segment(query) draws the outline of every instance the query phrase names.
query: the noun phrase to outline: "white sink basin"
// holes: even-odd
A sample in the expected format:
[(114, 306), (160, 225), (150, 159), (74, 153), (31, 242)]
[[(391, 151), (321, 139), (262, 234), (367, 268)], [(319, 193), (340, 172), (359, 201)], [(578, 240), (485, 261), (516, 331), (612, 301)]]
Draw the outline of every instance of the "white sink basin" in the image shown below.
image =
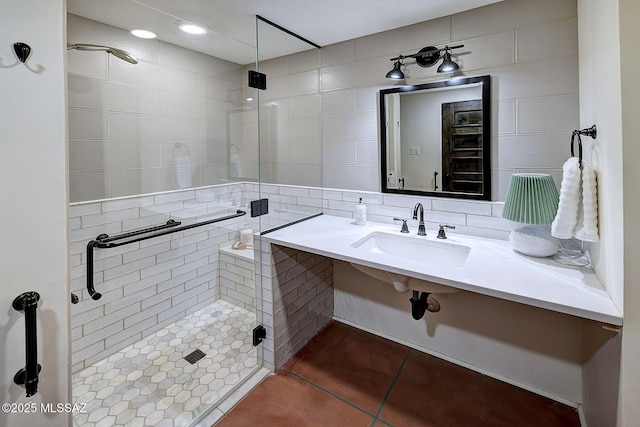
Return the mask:
[(360, 249), (367, 252), (408, 259), (435, 265), (452, 268), (462, 267), (466, 261), (470, 251), (470, 247), (453, 243), (428, 240), (424, 237), (394, 235), (380, 232), (373, 232), (353, 244), (352, 247)]
[(459, 292), (459, 289), (433, 282), (404, 275), (386, 271), (354, 263), (350, 263), (353, 267), (366, 274), (383, 282), (391, 284), (399, 292), (405, 292), (409, 290), (415, 290), (429, 293), (442, 294)]
[[(426, 238), (411, 236), (402, 236), (378, 232), (374, 232), (352, 244), (352, 247), (368, 252), (401, 259), (409, 259), (431, 265), (449, 268), (457, 268), (463, 266), (470, 251), (470, 247), (452, 243), (426, 240)], [(358, 264), (350, 263), (357, 269), (368, 275), (384, 282), (392, 284), (397, 291), (402, 292), (410, 290), (414, 290), (438, 294), (458, 292), (458, 289), (433, 282)]]

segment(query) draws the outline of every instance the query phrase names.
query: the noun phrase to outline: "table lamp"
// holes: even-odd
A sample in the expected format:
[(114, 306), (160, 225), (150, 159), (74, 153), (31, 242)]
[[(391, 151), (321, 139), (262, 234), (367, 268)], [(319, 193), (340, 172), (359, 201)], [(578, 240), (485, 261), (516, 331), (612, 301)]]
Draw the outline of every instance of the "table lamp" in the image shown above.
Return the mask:
[(551, 235), (550, 226), (556, 215), (559, 199), (558, 191), (551, 175), (547, 174), (531, 174), (517, 173), (512, 175), (507, 192), (502, 216), (507, 219), (527, 225), (514, 229), (510, 234), (509, 238), (514, 250), (525, 255), (537, 257), (546, 257), (554, 255), (559, 250), (559, 241)]

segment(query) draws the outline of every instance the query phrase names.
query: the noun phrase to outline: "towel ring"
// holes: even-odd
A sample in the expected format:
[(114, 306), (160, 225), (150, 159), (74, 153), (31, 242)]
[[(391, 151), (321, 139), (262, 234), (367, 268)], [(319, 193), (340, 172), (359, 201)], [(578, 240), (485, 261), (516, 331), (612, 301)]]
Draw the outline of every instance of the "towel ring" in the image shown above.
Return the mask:
[(177, 150), (186, 151), (186, 155), (190, 155), (190, 151), (188, 146), (185, 145), (180, 143), (181, 142), (177, 142), (174, 144), (174, 148), (172, 150), (172, 154), (175, 158)]
[(597, 135), (597, 129), (595, 124), (589, 128), (587, 128), (580, 130), (574, 130), (572, 134), (571, 143), (571, 157), (575, 157), (574, 150), (574, 144), (576, 136), (578, 140), (579, 164), (582, 165), (582, 160), (583, 154), (581, 136), (582, 135), (590, 136), (593, 139), (595, 139)]
[(571, 157), (575, 157), (574, 150), (574, 143), (576, 136), (578, 140), (578, 147), (579, 157), (578, 155), (579, 164), (582, 165), (582, 158), (583, 154), (582, 147), (582, 143), (579, 132), (577, 131), (573, 131), (571, 141)]

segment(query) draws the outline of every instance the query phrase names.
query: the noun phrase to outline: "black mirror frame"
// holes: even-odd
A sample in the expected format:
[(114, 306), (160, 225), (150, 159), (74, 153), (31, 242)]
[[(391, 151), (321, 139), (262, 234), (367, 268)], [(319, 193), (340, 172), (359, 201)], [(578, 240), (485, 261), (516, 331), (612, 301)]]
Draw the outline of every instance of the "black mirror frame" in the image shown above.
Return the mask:
[[(381, 177), (381, 193), (401, 194), (436, 197), (483, 200), (491, 200), (491, 99), (491, 79), (489, 75), (484, 76), (456, 78), (456, 79), (425, 84), (404, 86), (381, 90), (379, 96), (380, 155)], [(452, 192), (441, 192), (386, 188), (387, 174), (387, 144), (385, 95), (395, 93), (447, 87), (460, 86), (481, 83), (483, 116), (483, 194)]]

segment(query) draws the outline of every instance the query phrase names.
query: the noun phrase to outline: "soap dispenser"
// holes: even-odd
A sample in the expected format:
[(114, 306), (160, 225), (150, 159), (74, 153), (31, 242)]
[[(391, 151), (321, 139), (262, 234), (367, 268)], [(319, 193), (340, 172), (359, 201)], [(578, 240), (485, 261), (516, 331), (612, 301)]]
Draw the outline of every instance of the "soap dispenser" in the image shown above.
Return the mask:
[(254, 241), (254, 235), (253, 231), (250, 227), (249, 223), (245, 223), (243, 228), (240, 231), (240, 243), (244, 244), (245, 247), (253, 247)]
[(361, 226), (367, 225), (366, 224), (366, 205), (362, 202), (362, 198), (359, 198), (359, 202), (356, 206), (355, 213), (355, 224)]

